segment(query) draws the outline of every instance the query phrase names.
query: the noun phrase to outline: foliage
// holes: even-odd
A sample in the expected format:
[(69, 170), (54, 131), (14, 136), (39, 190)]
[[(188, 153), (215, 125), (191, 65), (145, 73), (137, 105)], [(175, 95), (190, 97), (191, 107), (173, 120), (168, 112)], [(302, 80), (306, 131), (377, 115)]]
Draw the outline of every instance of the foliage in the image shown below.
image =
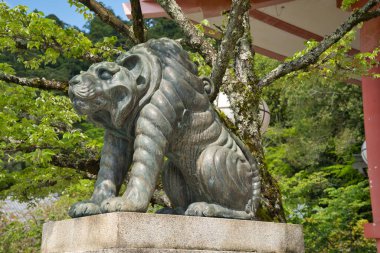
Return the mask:
[[(118, 33), (115, 29), (108, 24), (105, 24), (99, 17), (95, 16), (87, 21), (84, 27), (87, 31), (86, 35), (93, 43), (97, 43), (98, 47), (102, 42), (103, 41), (111, 40), (114, 46), (116, 46), (125, 50), (127, 50), (131, 47), (130, 45), (130, 41), (125, 38)], [(112, 45), (108, 44), (110, 45), (105, 44), (104, 47), (107, 47), (112, 48)], [(130, 23), (131, 22), (123, 21), (126, 23)], [(109, 10), (113, 13), (113, 12), (110, 8)]]
[[(0, 65), (0, 72), (11, 74), (17, 73), (18, 76), (25, 77), (43, 77), (49, 80), (53, 79), (60, 81), (67, 81), (73, 76), (77, 75), (81, 70), (89, 67), (88, 63), (75, 59), (69, 59), (61, 56), (57, 58), (56, 64), (48, 64), (32, 70), (27, 68), (21, 63), (17, 61), (17, 56), (8, 52), (4, 52), (3, 54), (0, 54), (0, 62), (7, 62)], [(3, 65), (6, 63), (7, 67)]]
[(305, 244), (307, 252), (341, 252), (342, 249), (350, 250), (350, 252), (375, 252), (376, 250), (373, 241), (363, 238), (363, 224), (369, 221), (370, 203), (368, 198), (369, 192), (368, 182), (360, 182), (357, 184), (353, 184), (346, 187), (341, 187), (337, 188), (331, 187), (325, 189), (324, 192), (325, 197), (320, 198), (319, 206), (315, 206), (313, 214), (304, 219), (303, 223), (305, 230), (307, 235)]
[(189, 54), (192, 61), (197, 64), (198, 68), (198, 75), (201, 76), (209, 76), (211, 73), (211, 67), (208, 65), (206, 63), (204, 59), (200, 54), (195, 52), (195, 53), (190, 52)]
[(0, 150), (0, 198), (11, 196), (23, 201), (27, 201), (47, 196), (51, 193), (60, 193), (67, 187), (78, 182), (84, 175), (71, 168), (64, 168), (57, 166), (59, 159), (77, 159), (81, 157), (88, 158), (91, 152), (98, 158), (98, 149), (101, 145), (101, 141), (88, 138), (93, 130), (87, 131), (80, 129), (82, 120), (74, 111), (68, 98), (64, 96), (58, 96), (50, 92), (42, 91), (31, 88), (0, 83), (1, 92), (0, 97), (0, 139), (1, 143)]
[(40, 251), (39, 246), (40, 248), (41, 241), (40, 236), (42, 232), (42, 225), (43, 221), (40, 220), (30, 219), (28, 221), (24, 222), (16, 220), (10, 220), (8, 219), (0, 213), (0, 235), (2, 239), (0, 242), (0, 252), (10, 252), (8, 253), (25, 252), (32, 253)]
[(347, 10), (354, 4), (358, 2), (360, 0), (343, 0), (342, 3), (342, 9)]
[[(345, 36), (323, 53), (321, 55), (316, 63), (308, 66), (306, 70), (294, 72), (286, 77), (289, 78), (295, 75), (304, 78), (304, 76), (317, 75), (324, 77), (327, 80), (346, 81), (352, 78), (357, 78), (358, 76), (367, 75), (373, 76), (369, 69), (378, 65), (379, 63), (377, 59), (380, 52), (380, 47), (375, 48), (372, 52), (361, 52), (354, 55), (350, 53), (352, 44), (355, 38), (356, 30), (354, 29), (347, 33)], [(320, 43), (314, 40), (305, 41), (305, 49), (296, 53), (285, 61), (289, 61), (300, 58)]]
[(306, 252), (376, 252), (375, 243), (363, 237), (363, 224), (371, 218), (369, 192), (367, 179), (352, 167), (354, 161), (353, 154), (360, 153), (360, 147), (363, 141), (364, 131), (360, 87), (342, 82), (331, 78), (327, 79), (317, 73), (311, 72), (282, 79), (263, 91), (263, 95), (271, 110), (272, 125), (264, 137), (264, 145), (266, 149), (266, 160), (270, 171), (279, 182), (283, 197), (283, 202), (287, 216), (289, 222), (302, 224), (304, 228)]
[(179, 28), (178, 26), (173, 20), (165, 18), (158, 18), (154, 19), (147, 19), (145, 23), (146, 23), (146, 27), (148, 27), (147, 34), (147, 39), (152, 39), (156, 38), (167, 37), (173, 39), (177, 39), (182, 38), (184, 37), (183, 33)]
[[(110, 25), (106, 24), (105, 24), (97, 17), (96, 17), (86, 22), (85, 27), (88, 31), (87, 37), (92, 41), (97, 42), (101, 41), (104, 37), (116, 37), (119, 35)], [(118, 38), (118, 43), (120, 43), (120, 38)]]
[(89, 198), (93, 187), (94, 180), (83, 179), (67, 188), (57, 201), (50, 201), (43, 203), (37, 201), (35, 206), (30, 207), (29, 212), (24, 216), (25, 221), (23, 220), (13, 218), (6, 214), (0, 212), (0, 236), (3, 240), (0, 240), (0, 252), (15, 253), (28, 252), (32, 253), (40, 251), (42, 228), (43, 223), (50, 221), (62, 220), (69, 218), (67, 211), (71, 205), (79, 200), (83, 197)]
[(93, 14), (86, 6), (79, 2), (74, 0), (68, 0), (68, 2), (70, 5), (71, 6), (75, 6), (78, 13), (82, 14), (85, 19), (90, 20), (95, 16)]
[(19, 5), (12, 9), (8, 7), (5, 3), (0, 2), (0, 51), (6, 51), (17, 55), (17, 61), (22, 63), (28, 68), (33, 69), (37, 69), (42, 65), (52, 63), (54, 64), (60, 56), (77, 59), (90, 58), (94, 55), (98, 55), (105, 59), (112, 57), (115, 52), (107, 49), (113, 48), (116, 41), (114, 38), (105, 37), (102, 41), (95, 44), (79, 31), (71, 27), (65, 28), (58, 25), (53, 19), (45, 18), (43, 12), (32, 12), (28, 13), (26, 6)]
[[(363, 136), (364, 128), (362, 118), (362, 107), (360, 87), (346, 83), (329, 81), (319, 77), (313, 79), (309, 76), (303, 79), (299, 77), (292, 79), (288, 79), (286, 85), (279, 83), (275, 84), (269, 93), (273, 99), (272, 93), (280, 94), (277, 101), (272, 100), (268, 100), (269, 108), (282, 108), (272, 112), (274, 120), (273, 122), (282, 127), (286, 127), (285, 132), (281, 133), (272, 132), (274, 138), (271, 142), (278, 142), (279, 135), (285, 136), (288, 147), (286, 149), (288, 162), (295, 167), (301, 167), (334, 161), (350, 160), (350, 156), (354, 151), (358, 152), (358, 148), (354, 149), (352, 145), (359, 144), (363, 141)], [(281, 122), (275, 121), (281, 118)]]

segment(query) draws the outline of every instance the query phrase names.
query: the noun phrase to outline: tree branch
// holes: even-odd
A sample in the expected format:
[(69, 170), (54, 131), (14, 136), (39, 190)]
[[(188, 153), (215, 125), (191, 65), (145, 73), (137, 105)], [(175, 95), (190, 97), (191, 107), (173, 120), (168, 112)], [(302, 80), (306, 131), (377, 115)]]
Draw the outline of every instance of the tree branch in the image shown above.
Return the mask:
[(61, 154), (53, 155), (51, 163), (56, 166), (63, 167), (72, 168), (78, 171), (86, 172), (91, 174), (93, 175), (97, 175), (99, 170), (100, 159), (95, 157), (83, 158), (78, 158), (74, 159), (68, 155), (67, 155), (60, 153)]
[(378, 9), (377, 9), (373, 11), (371, 11), (362, 15), (364, 16), (361, 18), (366, 19), (362, 21), (367, 21), (369, 20), (380, 16), (380, 8)]
[[(16, 48), (22, 50), (30, 50), (27, 45), (27, 41), (29, 42), (33, 41), (33, 39), (26, 37), (15, 36), (17, 35), (10, 36), (9, 34), (0, 34), (0, 37), (10, 37), (14, 40)], [(53, 36), (53, 41), (44, 43), (41, 47), (42, 49), (40, 50), (45, 50), (49, 48), (50, 48), (54, 49), (58, 51), (62, 54), (66, 53), (63, 49), (61, 45), (56, 41), (54, 37)], [(95, 63), (100, 62), (104, 60), (103, 58), (97, 55), (92, 54), (88, 52), (87, 52), (81, 56), (80, 59), (91, 63)]]
[[(60, 152), (57, 154), (52, 156), (51, 164), (56, 166), (63, 167), (72, 168), (78, 171), (86, 172), (94, 175), (98, 174), (100, 161), (98, 153), (96, 150), (88, 149), (86, 152), (86, 157), (74, 155), (74, 160), (69, 150), (60, 149)], [(32, 145), (28, 146), (14, 147), (10, 149), (2, 149), (6, 157), (14, 154), (18, 152), (28, 153), (36, 151), (38, 149), (44, 150), (45, 149), (57, 149), (57, 147), (43, 146), (39, 146)]]
[(175, 1), (176, 0), (156, 0), (167, 13), (179, 26), (188, 38), (189, 40), (189, 45), (200, 53), (204, 58), (207, 64), (212, 65), (216, 57), (216, 52), (212, 45), (202, 36), (201, 36), (192, 23), (189, 19), (187, 19), (181, 9)]
[[(249, 19), (249, 15), (247, 11), (242, 17), (241, 24), (243, 27), (243, 34), (234, 47), (233, 53), (234, 61), (234, 72), (227, 70), (223, 79), (223, 90), (228, 96), (235, 118), (234, 127), (229, 129), (241, 138), (256, 159), (258, 168), (260, 170), (261, 186), (261, 196), (266, 201), (261, 202), (262, 207), (261, 211), (270, 217), (275, 217), (282, 222), (286, 222), (286, 220), (281, 200), (281, 195), (275, 180), (269, 173), (264, 160), (264, 152), (261, 141), (261, 135), (260, 130), (261, 122), (258, 115), (260, 99), (260, 87), (256, 86), (256, 76), (254, 70), (254, 56), (255, 52), (251, 49), (252, 44)], [(227, 124), (227, 126), (231, 125), (232, 123)]]
[(64, 91), (66, 92), (68, 88), (68, 83), (54, 80), (48, 80), (44, 78), (25, 78), (3, 73), (0, 73), (0, 80), (5, 82), (19, 84), (19, 85), (48, 90), (59, 90)]
[(213, 67), (211, 75), (211, 79), (215, 86), (215, 91), (213, 95), (210, 99), (212, 102), (216, 97), (222, 84), (222, 80), (227, 68), (229, 60), (230, 60), (233, 54), (233, 51), (238, 40), (242, 36), (244, 32), (244, 28), (242, 25), (243, 19), (242, 21), (243, 14), (249, 10), (250, 6), (250, 0), (233, 0), (226, 30), (221, 42), (216, 59), (213, 63)]
[(232, 72), (228, 71), (223, 79), (223, 91), (228, 95), (235, 118), (235, 124), (237, 128), (237, 133), (245, 142), (248, 145), (255, 156), (259, 164), (264, 164), (262, 160), (264, 156), (261, 144), (260, 125), (260, 120), (258, 119), (258, 115), (260, 99), (260, 88), (255, 85), (256, 78), (254, 72), (254, 52), (251, 51), (251, 37), (248, 11), (242, 16), (243, 36), (239, 39), (233, 51), (234, 55), (234, 75)]
[(139, 40), (140, 43), (143, 43), (145, 41), (144, 30), (144, 26), (143, 17), (139, 0), (132, 0), (130, 1), (131, 5), (131, 10), (133, 25), (133, 29), (135, 37)]
[(299, 58), (286, 63), (281, 64), (270, 72), (258, 82), (258, 86), (265, 86), (282, 77), (291, 72), (306, 68), (308, 66), (317, 62), (319, 56), (339, 40), (357, 25), (362, 22), (367, 21), (373, 18), (380, 16), (380, 8), (373, 11), (370, 11), (373, 7), (380, 3), (380, 0), (371, 0), (361, 8), (353, 12), (345, 22), (332, 34), (324, 38), (319, 44), (304, 55)]
[(237, 54), (235, 58), (235, 65), (234, 67), (236, 76), (239, 80), (241, 82), (251, 86), (256, 83), (256, 76), (254, 70), (254, 60), (255, 52), (252, 46), (252, 42), (250, 28), (249, 15), (247, 11), (243, 16), (242, 24), (244, 33), (237, 43)]
[(134, 44), (138, 44), (140, 42), (139, 41), (135, 36), (132, 30), (129, 26), (125, 24), (111, 12), (106, 8), (94, 0), (76, 0), (86, 6), (98, 16), (104, 23), (108, 24), (121, 34), (130, 39)]

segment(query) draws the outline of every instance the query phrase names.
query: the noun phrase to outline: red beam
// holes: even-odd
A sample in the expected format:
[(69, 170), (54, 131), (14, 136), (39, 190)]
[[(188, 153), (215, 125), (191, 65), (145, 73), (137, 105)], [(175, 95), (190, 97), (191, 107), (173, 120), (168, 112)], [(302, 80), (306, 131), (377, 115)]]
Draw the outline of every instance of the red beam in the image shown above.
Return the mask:
[(251, 7), (255, 9), (262, 8), (266, 7), (280, 4), (292, 1), (295, 1), (293, 0), (251, 0)]
[[(263, 55), (277, 60), (282, 61), (288, 57), (285, 56), (277, 53), (255, 45), (253, 45), (253, 50), (254, 48), (255, 52)], [(221, 32), (220, 32), (209, 27), (203, 25), (203, 27), (205, 34), (206, 35), (216, 39), (220, 39), (222, 36)], [(195, 25), (199, 25), (200, 23), (194, 20), (191, 20), (191, 22)]]
[[(286, 32), (307, 40), (313, 39), (317, 41), (319, 41), (323, 40), (323, 37), (319, 35), (299, 27), (291, 24), (282, 20), (255, 9), (251, 9), (249, 13), (251, 17), (255, 19), (260, 21), (277, 28)], [(352, 55), (360, 52), (359, 50), (355, 49), (351, 49), (348, 53)]]
[(258, 10), (251, 9), (249, 13), (251, 17), (252, 17), (267, 24), (297, 36), (306, 39), (313, 39), (318, 41), (322, 41), (323, 37), (296, 26), (284, 21), (272, 16)]
[(266, 49), (255, 45), (253, 45), (253, 50), (254, 48), (255, 52), (266, 56), (277, 60), (280, 61), (284, 61), (287, 57), (283, 55), (277, 53)]

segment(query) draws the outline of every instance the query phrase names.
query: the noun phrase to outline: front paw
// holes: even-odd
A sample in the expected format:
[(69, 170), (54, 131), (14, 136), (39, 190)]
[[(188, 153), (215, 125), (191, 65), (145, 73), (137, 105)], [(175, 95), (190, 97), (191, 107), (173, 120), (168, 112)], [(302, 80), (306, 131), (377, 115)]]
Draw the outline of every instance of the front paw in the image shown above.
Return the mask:
[(117, 212), (144, 212), (147, 210), (140, 204), (142, 203), (135, 203), (130, 200), (123, 197), (113, 197), (115, 198), (110, 198), (103, 201), (101, 205), (101, 209), (102, 213)]
[(80, 201), (82, 202), (78, 202), (71, 206), (68, 212), (69, 216), (73, 218), (76, 218), (85, 216), (96, 215), (101, 213), (100, 207), (96, 204), (90, 201)]
[(113, 197), (115, 198), (111, 198), (104, 200), (101, 204), (101, 209), (102, 213), (116, 212), (123, 211), (127, 211), (125, 200), (120, 197)]

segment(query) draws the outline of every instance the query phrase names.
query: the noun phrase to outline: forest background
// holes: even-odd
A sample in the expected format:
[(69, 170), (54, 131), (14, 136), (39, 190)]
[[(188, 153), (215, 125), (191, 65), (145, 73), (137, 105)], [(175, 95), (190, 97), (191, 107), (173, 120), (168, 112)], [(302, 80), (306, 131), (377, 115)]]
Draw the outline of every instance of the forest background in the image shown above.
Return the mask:
[[(282, 78), (262, 90), (261, 96), (267, 103), (271, 112), (271, 125), (262, 138), (267, 168), (279, 185), (287, 222), (300, 224), (304, 226), (306, 252), (376, 252), (374, 241), (363, 238), (363, 224), (372, 220), (367, 176), (354, 168), (364, 137), (361, 87), (345, 82), (352, 69), (344, 57), (356, 32), (352, 31), (341, 40), (337, 46), (331, 49), (334, 54), (333, 62)], [(30, 210), (21, 217), (14, 213), (0, 212), (0, 252), (39, 252), (42, 224), (48, 221), (65, 219), (70, 205), (76, 201), (89, 198), (94, 184), (102, 144), (103, 130), (92, 125), (75, 113), (65, 92), (57, 90), (46, 90), (0, 81), (0, 198), (28, 203)], [(0, 75), (16, 75), (20, 77), (37, 77), (64, 82), (90, 66), (94, 56), (100, 55), (104, 59), (114, 59), (118, 51), (129, 50), (129, 41), (113, 28), (83, 9), (79, 9), (88, 19), (84, 30), (70, 26), (52, 14), (46, 16), (41, 12), (28, 10), (21, 6), (10, 8), (4, 3), (0, 3), (0, 34), (7, 32), (2, 30), (6, 22), (28, 39), (28, 44), (19, 33), (16, 37), (0, 35)], [(165, 37), (179, 39), (185, 36), (172, 19), (146, 19), (147, 39)], [(71, 48), (60, 51), (53, 46), (46, 48), (39, 38), (53, 34), (63, 41), (67, 36), (76, 37), (76, 41), (64, 45)], [(263, 76), (280, 63), (256, 54), (255, 70), (259, 77)], [(198, 62), (200, 73), (209, 74), (210, 70), (198, 53), (190, 53), (193, 60)], [(152, 213), (166, 203), (158, 196), (152, 203), (150, 210)], [(367, 67), (357, 60), (357, 68), (365, 73)], [(364, 56), (373, 59), (377, 52)], [(29, 25), (27, 30), (23, 27), (27, 21)], [(41, 202), (46, 196), (51, 200)], [(304, 44), (311, 46), (315, 41)], [(197, 28), (202, 32), (202, 25)]]

